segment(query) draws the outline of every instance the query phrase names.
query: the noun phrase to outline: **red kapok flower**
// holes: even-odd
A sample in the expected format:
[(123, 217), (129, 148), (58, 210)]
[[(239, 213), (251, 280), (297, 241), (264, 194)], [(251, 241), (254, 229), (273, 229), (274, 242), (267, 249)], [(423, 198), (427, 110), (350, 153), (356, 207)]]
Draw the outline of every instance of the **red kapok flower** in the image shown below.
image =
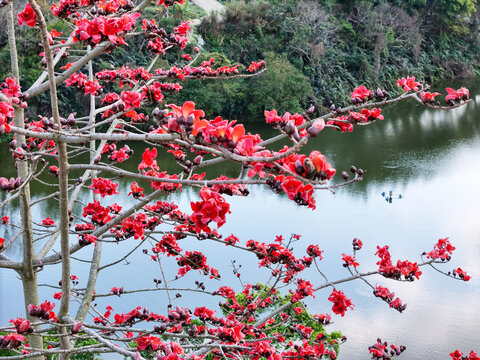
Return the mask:
[(20, 95), (20, 87), (17, 82), (15, 78), (11, 79), (13, 78), (8, 77), (2, 85), (3, 85), (2, 93), (8, 97), (8, 98), (21, 96)]
[(419, 86), (422, 84), (420, 82), (416, 82), (414, 76), (410, 77), (398, 79), (397, 84), (397, 86), (403, 88), (404, 91), (407, 92), (412, 90), (417, 91), (419, 90)]
[(357, 88), (355, 88), (353, 92), (351, 94), (351, 99), (357, 98), (362, 100), (363, 101), (367, 100), (371, 93), (372, 97), (373, 95), (373, 91), (370, 90), (363, 85), (362, 85)]
[(455, 352), (450, 353), (451, 358), (454, 360), (462, 360), (463, 353), (458, 350), (453, 351)]
[(125, 110), (128, 110), (134, 107), (138, 108), (141, 106), (142, 96), (141, 94), (134, 91), (122, 91), (121, 95), (121, 99), (125, 105)]
[(334, 289), (328, 299), (330, 301), (333, 303), (332, 310), (335, 314), (341, 314), (342, 318), (344, 316), (346, 311), (348, 308), (353, 309), (354, 305), (351, 300), (347, 298), (343, 292), (344, 291), (338, 291)]
[(150, 167), (150, 168), (158, 170), (159, 168), (155, 159), (157, 156), (157, 149), (155, 148), (151, 148), (153, 149), (146, 148), (142, 156), (142, 162), (139, 164), (138, 169), (141, 170)]
[(31, 7), (29, 3), (27, 3), (24, 10), (17, 15), (17, 19), (20, 26), (24, 24), (30, 27), (35, 27), (36, 22), (35, 17), (36, 15), (34, 11)]
[(342, 259), (345, 263), (344, 266), (353, 266), (355, 269), (359, 264), (356, 260), (354, 256), (343, 254), (342, 255)]
[(143, 192), (143, 188), (139, 187), (137, 183), (135, 182), (134, 181), (131, 185), (131, 192), (129, 192), (127, 196), (133, 195), (134, 198), (144, 197), (145, 195)]
[(200, 191), (200, 196), (203, 201), (195, 202), (191, 202), (191, 207), (194, 212), (191, 217), (192, 220), (199, 230), (203, 230), (209, 232), (208, 223), (212, 221), (217, 223), (218, 227), (222, 226), (226, 222), (225, 218), (226, 214), (230, 213), (230, 206), (220, 194), (212, 191), (206, 187), (203, 187)]
[(467, 273), (459, 267), (459, 268), (453, 270), (453, 274), (454, 276), (458, 275), (463, 281), (469, 281), (471, 278), (471, 276), (467, 275)]
[(55, 223), (56, 222), (49, 217), (46, 217), (48, 218), (42, 220), (42, 224), (46, 226), (53, 226)]
[(422, 92), (421, 95), (422, 102), (427, 103), (432, 103), (435, 101), (435, 97), (442, 94), (436, 92), (434, 93), (426, 92)]
[(174, 115), (177, 117), (183, 116), (185, 120), (186, 119), (191, 115), (195, 116), (194, 117), (194, 123), (200, 121), (200, 117), (204, 117), (205, 115), (204, 111), (202, 110), (195, 110), (195, 103), (192, 101), (188, 101), (183, 104), (181, 108), (174, 104), (170, 104), (166, 106), (172, 108), (172, 112), (168, 114), (170, 115)]
[(118, 194), (117, 188), (118, 184), (109, 179), (99, 178), (95, 178), (93, 179), (92, 180), (92, 184), (90, 185), (90, 189), (93, 189), (94, 194), (99, 194), (103, 197), (107, 196), (108, 195), (113, 195)]

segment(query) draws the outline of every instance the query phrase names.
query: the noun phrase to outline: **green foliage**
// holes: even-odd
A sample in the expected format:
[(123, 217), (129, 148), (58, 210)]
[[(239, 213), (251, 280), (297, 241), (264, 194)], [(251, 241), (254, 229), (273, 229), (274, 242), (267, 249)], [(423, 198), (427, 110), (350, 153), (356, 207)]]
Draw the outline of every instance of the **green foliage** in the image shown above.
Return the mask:
[(263, 114), (264, 110), (277, 109), (280, 113), (288, 111), (292, 113), (297, 112), (301, 112), (308, 107), (308, 97), (313, 95), (313, 90), (305, 75), (291, 64), (285, 55), (283, 56), (276, 55), (269, 53), (265, 59), (268, 65), (267, 71), (257, 77), (253, 77), (248, 84), (246, 98), (246, 110), (251, 117), (254, 114)]
[[(288, 345), (289, 341), (295, 342), (304, 340), (303, 335), (296, 329), (294, 324), (300, 324), (313, 330), (309, 337), (310, 342), (315, 342), (318, 335), (322, 334), (326, 337), (322, 340), (327, 348), (331, 348), (338, 354), (340, 348), (339, 341), (342, 337), (341, 332), (336, 332), (328, 333), (323, 325), (311, 314), (306, 311), (305, 306), (300, 302), (296, 302), (282, 312), (287, 315), (288, 320), (282, 319), (281, 312), (272, 318), (264, 328), (264, 332), (268, 337), (280, 334), (285, 338), (284, 344)], [(258, 307), (254, 314), (254, 323), (261, 318), (262, 314), (269, 313), (281, 306), (285, 305), (291, 302), (291, 294), (285, 295), (271, 294), (271, 288), (259, 283), (257, 292), (250, 290), (251, 297), (255, 299), (257, 303), (261, 303), (260, 299), (273, 298), (272, 302), (265, 302), (265, 307)], [(236, 298), (238, 305), (247, 306), (249, 301), (244, 293), (237, 293)], [(230, 298), (222, 309), (224, 316), (228, 315), (229, 305), (234, 302)], [(297, 313), (293, 308), (299, 308), (303, 310), (299, 313)], [(247, 339), (252, 337), (247, 335)], [(252, 322), (250, 318), (249, 322)]]
[[(370, 0), (354, 1), (340, 1), (238, 0), (228, 2), (224, 22), (220, 23), (213, 16), (204, 20), (198, 30), (206, 41), (207, 50), (224, 53), (233, 62), (245, 64), (262, 59), (275, 60), (275, 66), (287, 66), (278, 59), (287, 61), (308, 78), (315, 98), (321, 104), (329, 107), (331, 103), (342, 104), (354, 86), (362, 84), (372, 87), (382, 87), (393, 93), (397, 91), (396, 78), (409, 75), (429, 81), (466, 76), (473, 76), (480, 71), (479, 46), (465, 17), (473, 13), (476, 0), (461, 0), (450, 2), (441, 0), (379, 1)], [(275, 74), (269, 72), (274, 66), (267, 61), (268, 71), (257, 79), (266, 83), (258, 83), (254, 80), (249, 81), (244, 95), (252, 100), (245, 102), (246, 113), (250, 114), (272, 106), (292, 106), (291, 112), (306, 104), (307, 88), (301, 86), (301, 95), (294, 100), (287, 97), (297, 95), (298, 89), (277, 90), (271, 82), (284, 72), (280, 70)], [(258, 101), (262, 102), (257, 107), (253, 104)], [(259, 88), (266, 92), (260, 95)], [(294, 81), (285, 84), (289, 87)], [(243, 104), (240, 100), (234, 104)]]
[[(71, 357), (72, 360), (92, 360), (101, 359), (98, 357), (99, 353), (80, 353), (76, 354), (72, 354)], [(99, 344), (96, 340), (92, 339), (83, 339), (76, 341), (74, 347), (76, 348), (84, 346)], [(58, 337), (53, 336), (49, 337), (48, 336), (43, 339), (47, 342), (58, 343), (59, 340)], [(56, 360), (58, 356), (54, 355), (47, 355), (47, 360)], [(48, 344), (44, 344), (45, 348), (47, 348)], [(80, 333), (80, 335), (85, 335), (84, 333)], [(53, 334), (50, 331), (49, 334)]]
[[(291, 64), (286, 57), (269, 54), (265, 57), (269, 64), (267, 70), (260, 75), (249, 78), (188, 80), (181, 84), (184, 88), (179, 93), (168, 95), (168, 102), (180, 104), (188, 100), (194, 99), (197, 107), (205, 111), (207, 117), (221, 115), (229, 119), (241, 118), (247, 121), (256, 121), (262, 119), (264, 110), (274, 108), (280, 111), (301, 112), (308, 104), (308, 97), (312, 95), (313, 91), (306, 76)], [(194, 65), (197, 65), (203, 61), (213, 57), (218, 66), (232, 65), (231, 61), (219, 53), (208, 53), (201, 55)]]
[[(214, 56), (218, 65), (244, 64), (239, 67), (243, 71), (251, 62), (266, 59), (268, 69), (257, 77), (216, 80), (210, 79), (180, 83), (184, 88), (183, 92), (167, 95), (165, 103), (180, 103), (191, 99), (210, 117), (221, 115), (229, 119), (240, 118), (252, 121), (261, 120), (264, 109), (276, 108), (280, 111), (298, 112), (303, 110), (313, 102), (329, 107), (332, 102), (341, 106), (354, 86), (361, 85), (386, 88), (390, 92), (396, 92), (396, 78), (411, 75), (429, 81), (480, 74), (479, 46), (469, 25), (472, 21), (465, 21), (475, 10), (476, 0), (368, 0), (354, 1), (320, 0), (225, 0), (227, 6), (224, 21), (219, 22), (215, 15), (205, 18), (197, 30), (205, 41), (205, 52), (195, 64)], [(95, 61), (94, 71), (124, 66), (146, 66), (152, 58), (146, 48), (144, 39), (140, 36), (128, 39), (129, 46), (119, 47)], [(17, 31), (22, 89), (28, 88), (43, 70), (38, 61), (39, 39), (31, 36), (29, 29), (21, 28)], [(155, 20), (170, 33), (179, 21), (205, 15), (187, 0), (184, 5), (177, 5), (167, 8), (150, 5), (146, 10), (146, 16)], [(59, 102), (66, 112), (83, 112), (88, 106), (88, 99), (74, 89), (61, 86), (59, 90)], [(34, 119), (38, 113), (49, 114), (49, 94), (45, 93), (30, 101), (27, 116)], [(157, 61), (156, 67), (180, 61), (180, 53), (176, 48)], [(49, 28), (68, 34), (70, 30), (66, 23), (52, 19)], [(5, 43), (0, 50), (0, 63), (9, 64), (9, 48)], [(0, 73), (2, 79), (10, 75), (8, 67), (2, 67)], [(59, 67), (75, 60), (73, 52), (71, 58), (61, 60)], [(188, 53), (196, 45), (194, 40), (187, 48)], [(140, 51), (130, 51), (131, 47)]]
[[(100, 359), (97, 353), (81, 353), (77, 354), (71, 354), (71, 360), (93, 360)], [(74, 347), (79, 347), (97, 344), (99, 343), (96, 340), (92, 339), (83, 339), (76, 342)], [(19, 354), (14, 351), (6, 349), (0, 349), (0, 357), (6, 357), (18, 355)], [(47, 342), (58, 343), (58, 337), (52, 336), (46, 336), (44, 340)], [(58, 358), (58, 355), (47, 355), (46, 358), (48, 360), (54, 360)], [(2, 336), (8, 335), (8, 333), (4, 332), (0, 332)], [(44, 344), (45, 350), (48, 345)], [(54, 334), (51, 331), (50, 334)]]

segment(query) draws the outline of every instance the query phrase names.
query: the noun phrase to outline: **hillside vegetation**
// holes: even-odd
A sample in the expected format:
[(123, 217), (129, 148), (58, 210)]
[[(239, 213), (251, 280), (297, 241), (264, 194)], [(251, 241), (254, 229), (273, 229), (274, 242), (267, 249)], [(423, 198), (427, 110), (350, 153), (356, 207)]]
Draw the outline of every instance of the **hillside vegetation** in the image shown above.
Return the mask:
[[(280, 111), (300, 112), (312, 104), (329, 107), (333, 103), (340, 105), (345, 104), (353, 87), (363, 84), (373, 88), (380, 87), (396, 93), (396, 78), (408, 75), (427, 81), (475, 76), (480, 72), (478, 31), (479, 25), (476, 9), (476, 0), (392, 0), (388, 1), (268, 0), (224, 0), (226, 11), (220, 23), (214, 13), (204, 19), (196, 31), (204, 39), (203, 52), (195, 64), (214, 57), (219, 66), (237, 63), (248, 66), (251, 61), (266, 60), (268, 68), (262, 75), (245, 79), (186, 81), (182, 92), (166, 96), (167, 103), (193, 100), (210, 116), (220, 115), (245, 121), (254, 121), (263, 119), (263, 110), (275, 108)], [(22, 88), (26, 89), (42, 71), (39, 59), (38, 39), (27, 29), (21, 29), (18, 34), (21, 54), (20, 63), (23, 69)], [(121, 47), (94, 63), (95, 71), (124, 65), (139, 66), (146, 65), (151, 56), (144, 46), (141, 52), (131, 52), (128, 47)], [(152, 5), (149, 11), (166, 29), (171, 28), (180, 21), (199, 16), (198, 9), (187, 3), (182, 7), (176, 6), (168, 9), (175, 14), (173, 18), (164, 16), (166, 10)], [(80, 111), (87, 106), (85, 99), (72, 88), (62, 88), (59, 101), (69, 105), (70, 111)], [(7, 65), (9, 61), (9, 51), (4, 32), (0, 32), (0, 63)], [(69, 35), (68, 24), (51, 19), (50, 27)], [(45, 112), (44, 103), (41, 97), (36, 102), (37, 112)], [(9, 66), (2, 66), (0, 70), (1, 79), (9, 75)], [(71, 57), (63, 62), (74, 61), (76, 53), (72, 52)], [(182, 60), (170, 54), (170, 60)], [(131, 44), (132, 48), (142, 44), (139, 38), (140, 44)], [(36, 116), (30, 109), (30, 116)]]

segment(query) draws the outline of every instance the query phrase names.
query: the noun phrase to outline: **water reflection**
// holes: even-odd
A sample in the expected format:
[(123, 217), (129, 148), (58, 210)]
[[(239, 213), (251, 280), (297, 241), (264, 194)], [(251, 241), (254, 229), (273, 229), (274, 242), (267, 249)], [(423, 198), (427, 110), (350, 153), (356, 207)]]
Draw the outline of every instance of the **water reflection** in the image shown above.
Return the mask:
[[(371, 282), (389, 286), (409, 306), (403, 314), (390, 310), (386, 304), (378, 299), (361, 282), (345, 284), (340, 287), (355, 303), (355, 309), (343, 317), (335, 317), (331, 330), (341, 330), (348, 338), (340, 356), (344, 359), (369, 359), (367, 347), (375, 342), (377, 337), (407, 346), (406, 359), (445, 358), (457, 347), (465, 352), (474, 349), (479, 350), (480, 337), (478, 299), (480, 292), (480, 221), (480, 189), (478, 185), (480, 149), (480, 130), (477, 104), (447, 112), (427, 110), (413, 103), (404, 103), (384, 109), (385, 120), (369, 127), (360, 127), (350, 134), (323, 132), (305, 151), (321, 150), (339, 171), (353, 164), (366, 170), (365, 181), (338, 190), (336, 195), (324, 191), (317, 195), (317, 210), (313, 211), (296, 205), (285, 197), (275, 195), (265, 188), (253, 187), (249, 198), (230, 198), (232, 212), (220, 233), (227, 235), (233, 233), (243, 240), (272, 241), (276, 235), (303, 234), (303, 241), (295, 245), (300, 252), (309, 243), (317, 243), (325, 252), (323, 267), (331, 279), (347, 276), (346, 270), (340, 266), (341, 253), (350, 251), (352, 238), (358, 237), (364, 241), (365, 247), (357, 256), (363, 271), (371, 270), (377, 260), (374, 254), (377, 245), (390, 245), (393, 258), (419, 261), (419, 253), (430, 250), (437, 238), (449, 236), (456, 247), (453, 263), (445, 269), (461, 266), (472, 275), (472, 280), (467, 283), (444, 278), (438, 273), (425, 269), (422, 279), (411, 284), (389, 282), (379, 276)], [(231, 257), (240, 262), (245, 279), (255, 282), (267, 280), (269, 273), (258, 268), (257, 259), (230, 248), (226, 257), (225, 248), (208, 242), (198, 242), (186, 239), (181, 245), (185, 248), (202, 249), (213, 266), (220, 269), (224, 281), (237, 288), (241, 286), (231, 271)], [(153, 287), (153, 278), (159, 276), (158, 266), (140, 252), (130, 260), (130, 264), (107, 269), (100, 274), (96, 293), (108, 293), (112, 286), (139, 287)], [(13, 272), (0, 270), (0, 323), (5, 323), (14, 315), (23, 314), (19, 284)], [(166, 306), (165, 297), (158, 292), (97, 301), (100, 312), (109, 303), (119, 312), (127, 311), (140, 304), (161, 312)], [(126, 253), (139, 243), (133, 240), (118, 244), (105, 244), (103, 265)], [(190, 202), (197, 199), (196, 190), (185, 190), (166, 199), (177, 202), (182, 210), (188, 211)], [(217, 305), (218, 298), (185, 295), (177, 300), (179, 305)], [(327, 312), (331, 307), (327, 293), (320, 293), (310, 304), (314, 312)], [(59, 281), (59, 268), (49, 268), (39, 273), (39, 282), (55, 284)], [(80, 287), (86, 284), (88, 264), (74, 260), (73, 271), (80, 279)], [(44, 207), (34, 209), (35, 220), (55, 214), (57, 204), (53, 201)], [(217, 174), (224, 173), (234, 177), (239, 171), (236, 165), (222, 164), (212, 170)], [(206, 280), (196, 273), (192, 273), (175, 283), (179, 286), (192, 286), (195, 280)], [(161, 168), (170, 172), (177, 170), (170, 156), (158, 161)], [(50, 190), (46, 185), (36, 184), (33, 188), (34, 197), (44, 196)], [(80, 259), (89, 259), (93, 248), (86, 248), (75, 255)], [(53, 289), (41, 287), (40, 298), (52, 299)], [(125, 194), (129, 192), (128, 184), (120, 178), (119, 193)], [(7, 253), (14, 258), (21, 256), (19, 247), (10, 247)], [(216, 288), (219, 282), (206, 281), (207, 291)], [(477, 84), (462, 84), (470, 87), (472, 95), (479, 92)], [(144, 147), (134, 146), (136, 159), (140, 158)], [(6, 146), (1, 146), (0, 155), (8, 159)], [(14, 170), (6, 167), (4, 176), (14, 176)], [(165, 259), (165, 266), (173, 265), (175, 260)], [(319, 279), (312, 273), (310, 281), (317, 283)], [(126, 206), (133, 200), (126, 198), (121, 205)], [(258, 128), (265, 135), (273, 130)], [(391, 205), (383, 199), (393, 196)], [(10, 215), (14, 220), (17, 215), (15, 209)], [(148, 241), (141, 248), (150, 248)], [(402, 193), (402, 199), (394, 198)]]

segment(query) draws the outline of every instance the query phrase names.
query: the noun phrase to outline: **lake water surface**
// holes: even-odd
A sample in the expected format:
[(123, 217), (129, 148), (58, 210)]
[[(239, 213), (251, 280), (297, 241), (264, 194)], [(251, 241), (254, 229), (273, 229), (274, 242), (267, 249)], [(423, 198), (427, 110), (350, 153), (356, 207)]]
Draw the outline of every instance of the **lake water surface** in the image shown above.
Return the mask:
[[(364, 242), (364, 247), (357, 255), (361, 272), (376, 269), (376, 246), (389, 245), (393, 258), (420, 261), (420, 253), (431, 250), (438, 237), (448, 237), (457, 249), (450, 263), (442, 267), (446, 272), (460, 266), (473, 276), (469, 283), (444, 277), (432, 269), (424, 268), (421, 279), (412, 283), (393, 282), (379, 276), (370, 279), (372, 283), (387, 286), (409, 306), (402, 314), (388, 308), (387, 304), (374, 297), (370, 289), (361, 280), (337, 286), (355, 303), (354, 311), (347, 311), (345, 317), (334, 316), (334, 323), (326, 330), (340, 330), (348, 339), (341, 349), (340, 358), (346, 360), (369, 360), (368, 347), (376, 342), (377, 337), (408, 348), (402, 358), (415, 360), (426, 359), (449, 359), (448, 354), (457, 348), (465, 353), (473, 349), (480, 353), (480, 264), (480, 83), (472, 81), (454, 85), (470, 87), (474, 102), (465, 107), (446, 112), (428, 110), (412, 102), (390, 106), (384, 110), (385, 120), (366, 127), (357, 127), (351, 134), (343, 134), (327, 129), (305, 150), (306, 154), (315, 148), (325, 154), (339, 172), (353, 164), (366, 170), (365, 181), (338, 190), (335, 194), (325, 191), (318, 193), (316, 211), (296, 206), (293, 202), (262, 187), (252, 187), (248, 198), (228, 198), (232, 212), (219, 232), (227, 236), (232, 232), (244, 242), (249, 239), (270, 242), (278, 235), (302, 234), (302, 241), (295, 244), (298, 255), (309, 243), (317, 243), (324, 252), (323, 269), (331, 281), (349, 275), (341, 265), (341, 254), (351, 252), (351, 241), (356, 236)], [(242, 266), (243, 279), (254, 283), (268, 280), (268, 271), (258, 269), (256, 258), (221, 245), (189, 240), (183, 247), (200, 249), (207, 255), (210, 264), (222, 272), (222, 283), (239, 289), (240, 285), (232, 274), (230, 261), (235, 258)], [(100, 273), (96, 293), (108, 293), (112, 286), (123, 286), (127, 289), (153, 287), (153, 277), (160, 277), (158, 265), (139, 252), (128, 262)], [(0, 325), (24, 313), (20, 282), (12, 271), (0, 269)], [(164, 293), (153, 292), (137, 295), (98, 299), (97, 305), (101, 313), (109, 303), (118, 312), (127, 312), (139, 304), (159, 313), (164, 311), (167, 303)], [(104, 264), (113, 260), (138, 244), (132, 239), (119, 245), (107, 244), (104, 248)], [(182, 306), (216, 306), (218, 298), (186, 294), (175, 302)], [(171, 195), (168, 200), (177, 202), (181, 209), (189, 213), (189, 203), (198, 199), (196, 191), (185, 188), (182, 193)], [(310, 303), (312, 313), (331, 312), (328, 290), (318, 293)], [(36, 222), (48, 216), (58, 220), (56, 203), (52, 202), (33, 210)], [(39, 283), (56, 284), (60, 278), (60, 267), (52, 267), (39, 272)], [(72, 272), (78, 276), (82, 288), (87, 280), (87, 264), (75, 260)], [(193, 286), (195, 280), (206, 280), (193, 272), (177, 282), (179, 286)], [(214, 170), (234, 177), (238, 170), (235, 166), (220, 165)], [(53, 288), (40, 287), (40, 298), (52, 301)], [(34, 198), (43, 196), (50, 190), (41, 184), (33, 188)], [(175, 168), (169, 158), (158, 162), (161, 168), (173, 172)], [(8, 256), (18, 259), (21, 253), (19, 246), (7, 249)], [(86, 248), (75, 255), (79, 258), (88, 259), (93, 248)], [(0, 150), (1, 159), (9, 159), (8, 148), (3, 143)], [(5, 169), (10, 160), (1, 160), (5, 163), (3, 176), (14, 176), (13, 168)], [(310, 280), (315, 284), (321, 284), (321, 277), (310, 270)], [(128, 183), (120, 181), (119, 192), (125, 195), (129, 192)], [(208, 290), (218, 289), (219, 283), (213, 280), (205, 282)], [(395, 196), (390, 204), (382, 194), (391, 190)], [(18, 217), (15, 211), (0, 214), (9, 215), (14, 222)], [(124, 207), (133, 201), (129, 198), (118, 202)], [(1, 227), (0, 237), (12, 235)], [(136, 147), (136, 155), (141, 154), (144, 147)], [(254, 127), (252, 131), (272, 132)], [(175, 264), (169, 258), (164, 264)]]

